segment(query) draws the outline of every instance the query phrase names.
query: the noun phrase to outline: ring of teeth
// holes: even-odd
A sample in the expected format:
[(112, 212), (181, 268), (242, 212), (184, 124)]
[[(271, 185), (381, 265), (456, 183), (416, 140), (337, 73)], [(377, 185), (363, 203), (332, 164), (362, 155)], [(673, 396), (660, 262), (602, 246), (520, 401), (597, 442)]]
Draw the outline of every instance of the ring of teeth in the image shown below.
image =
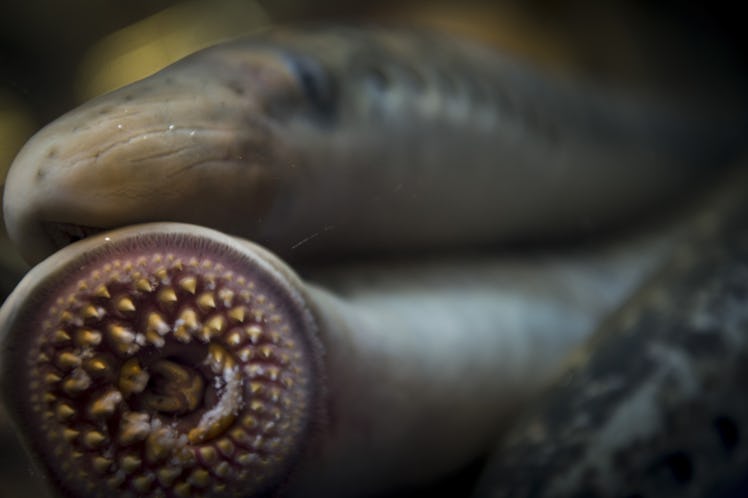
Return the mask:
[(266, 488), (288, 467), (287, 461), (294, 458), (307, 425), (311, 402), (307, 386), (311, 372), (296, 331), (272, 297), (272, 289), (212, 260), (158, 254), (91, 265), (80, 280), (62, 287), (65, 291), (53, 298), (38, 335), (28, 351), (30, 413), (44, 440), (36, 446), (57, 469), (53, 470), (75, 496), (150, 496), (155, 497), (246, 496)]

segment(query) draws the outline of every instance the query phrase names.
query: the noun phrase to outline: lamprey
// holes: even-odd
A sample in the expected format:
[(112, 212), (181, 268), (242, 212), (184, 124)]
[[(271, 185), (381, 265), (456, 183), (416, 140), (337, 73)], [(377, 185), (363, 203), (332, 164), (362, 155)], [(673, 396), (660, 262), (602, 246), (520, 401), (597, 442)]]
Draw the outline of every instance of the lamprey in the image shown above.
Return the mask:
[(567, 353), (665, 257), (669, 242), (641, 240), (594, 255), (582, 253), (536, 259), (532, 264), (494, 259), (376, 271), (347, 271), (347, 290), (339, 282), (337, 295), (300, 281), (285, 264), (258, 246), (203, 227), (158, 223), (129, 227), (91, 237), (64, 248), (32, 269), (0, 310), (2, 349), (2, 390), (7, 405), (30, 450), (59, 494), (81, 498), (104, 496), (257, 496), (280, 489), (290, 496), (351, 496), (422, 483), (460, 466), (486, 450), (514, 413), (546, 383)]
[(366, 29), (275, 30), (201, 51), (146, 79), (89, 102), (47, 126), (28, 142), (12, 165), (6, 184), (4, 207), (8, 232), (29, 261), (37, 261), (69, 242), (104, 229), (145, 221), (183, 221), (212, 227), (259, 242), (285, 258), (363, 252), (378, 253), (566, 237), (603, 227), (661, 202), (706, 176), (734, 151), (745, 128), (740, 103), (669, 102), (666, 97), (644, 100), (553, 79), (485, 48), (438, 33)]

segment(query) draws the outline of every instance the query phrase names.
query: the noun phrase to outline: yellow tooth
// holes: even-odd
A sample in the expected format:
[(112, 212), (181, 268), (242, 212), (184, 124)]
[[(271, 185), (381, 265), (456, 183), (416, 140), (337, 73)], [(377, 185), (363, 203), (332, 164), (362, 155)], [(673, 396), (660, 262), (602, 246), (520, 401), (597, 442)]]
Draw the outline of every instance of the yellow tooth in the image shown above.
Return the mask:
[(105, 315), (105, 309), (91, 305), (86, 305), (81, 312), (81, 314), (84, 318), (89, 319), (91, 318), (100, 319)]
[(47, 384), (54, 384), (60, 381), (62, 378), (58, 375), (54, 373), (49, 373), (45, 375), (44, 379)]
[(180, 482), (173, 487), (174, 494), (180, 498), (189, 498), (192, 496), (190, 483), (186, 482)]
[(196, 301), (198, 306), (201, 310), (206, 311), (212, 309), (216, 307), (215, 299), (212, 293), (208, 292), (202, 294), (198, 297)]
[(228, 314), (229, 317), (237, 322), (242, 323), (245, 319), (246, 309), (242, 306), (236, 306), (229, 311)]
[(219, 300), (220, 300), (226, 308), (230, 307), (232, 305), (234, 297), (234, 292), (229, 289), (224, 288), (218, 291)]
[(109, 471), (113, 462), (110, 458), (108, 458), (101, 456), (95, 456), (92, 461), (94, 469), (99, 473), (105, 473)]
[(110, 298), (111, 297), (109, 292), (107, 288), (104, 284), (100, 284), (93, 292), (94, 297), (106, 298)]
[(205, 446), (198, 449), (199, 456), (202, 461), (204, 465), (214, 466), (218, 459), (218, 454), (215, 448), (209, 446)]
[(116, 472), (113, 476), (106, 481), (109, 488), (113, 489), (117, 488), (122, 485), (126, 477), (123, 472)]
[(70, 443), (71, 442), (77, 438), (80, 433), (79, 431), (72, 429), (68, 428), (64, 428), (62, 432), (62, 435), (65, 440)]
[(146, 278), (141, 278), (136, 281), (135, 285), (136, 289), (142, 292), (151, 292), (153, 291), (153, 287), (149, 280)]
[(199, 468), (194, 470), (189, 477), (188, 480), (193, 486), (200, 488), (204, 488), (208, 486), (211, 481), (211, 477), (208, 471), (204, 469)]
[(191, 339), (191, 334), (200, 329), (196, 312), (190, 308), (186, 308), (180, 313), (179, 317), (175, 323), (175, 330), (174, 334), (176, 338), (182, 342), (189, 342)]
[(212, 421), (208, 426), (198, 426), (189, 431), (188, 436), (189, 441), (194, 444), (213, 439), (227, 430), (233, 423), (235, 419), (235, 414), (232, 412), (220, 414), (217, 419)]
[(94, 430), (90, 430), (85, 433), (83, 439), (84, 444), (90, 449), (94, 449), (99, 447), (106, 442), (106, 437), (100, 432)]
[(168, 272), (166, 268), (162, 267), (157, 269), (154, 273), (155, 276), (163, 283), (168, 283)]
[(90, 415), (96, 418), (105, 418), (112, 415), (123, 398), (120, 392), (115, 390), (110, 390), (102, 395), (91, 403), (89, 407), (89, 411)]
[(56, 409), (56, 414), (58, 419), (62, 421), (69, 419), (73, 415), (75, 414), (75, 410), (69, 405), (65, 403), (60, 403)]
[(165, 340), (158, 333), (151, 331), (146, 331), (146, 341), (150, 343), (159, 348), (163, 347), (165, 344)]
[(222, 331), (225, 324), (225, 320), (222, 315), (216, 315), (211, 318), (205, 323), (200, 332), (200, 338), (205, 342), (207, 342), (214, 337), (218, 336)]
[(100, 344), (102, 336), (100, 332), (88, 329), (79, 329), (76, 334), (76, 344), (82, 347), (89, 346), (95, 346)]
[(116, 309), (123, 313), (130, 313), (135, 311), (136, 307), (133, 301), (129, 297), (125, 296), (119, 299), (116, 304)]
[(118, 386), (121, 392), (126, 396), (135, 393), (141, 393), (145, 388), (150, 377), (148, 373), (144, 370), (142, 368), (137, 358), (132, 358), (125, 362), (121, 368), (120, 371)]
[(177, 302), (178, 298), (173, 288), (169, 287), (165, 287), (160, 290), (157, 295), (157, 299), (164, 304), (169, 304)]
[(70, 311), (66, 310), (60, 314), (60, 320), (62, 323), (69, 324), (73, 323), (75, 320), (74, 316)]
[(252, 453), (242, 453), (237, 457), (237, 461), (240, 465), (245, 466), (249, 466), (254, 464), (258, 462), (258, 456)]
[(141, 459), (134, 455), (126, 455), (120, 459), (120, 468), (126, 472), (126, 473), (130, 473), (134, 471), (139, 468), (142, 463)]
[(226, 337), (226, 341), (228, 345), (233, 346), (237, 346), (241, 344), (242, 338), (241, 334), (238, 330), (234, 330)]
[(264, 345), (259, 348), (260, 354), (264, 359), (268, 359), (272, 358), (273, 350), (272, 346), (265, 344), (267, 345)]
[(165, 460), (171, 453), (176, 443), (176, 439), (169, 429), (162, 427), (155, 430), (148, 435), (145, 445), (145, 452), (146, 460), (152, 464)]
[(72, 395), (82, 392), (89, 388), (91, 384), (91, 379), (85, 371), (81, 369), (75, 369), (72, 373), (63, 383), (62, 388), (67, 394)]
[(64, 352), (58, 355), (57, 362), (61, 368), (70, 369), (77, 367), (81, 365), (81, 359), (76, 355), (72, 353), (68, 352)]
[(250, 389), (250, 393), (254, 395), (256, 395), (260, 394), (263, 390), (264, 386), (261, 382), (252, 381), (249, 383)]
[(55, 331), (53, 338), (53, 342), (56, 344), (61, 344), (70, 341), (71, 339), (70, 335), (65, 331), (61, 329)]
[(195, 294), (196, 290), (197, 283), (197, 279), (193, 276), (189, 276), (183, 278), (179, 280), (179, 286), (185, 291), (191, 294)]
[(99, 358), (93, 358), (86, 360), (84, 368), (93, 374), (97, 374), (105, 372), (109, 369), (109, 365), (103, 360)]
[(136, 491), (143, 493), (149, 490), (155, 479), (154, 475), (149, 473), (135, 478), (132, 480), (132, 484)]
[(277, 367), (273, 365), (269, 366), (268, 366), (267, 370), (268, 374), (268, 378), (272, 381), (277, 381), (280, 374), (280, 369)]
[(119, 345), (128, 345), (132, 344), (135, 340), (135, 334), (124, 326), (116, 324), (111, 324), (108, 328), (109, 333), (112, 339)]
[(230, 437), (237, 443), (243, 446), (249, 445), (251, 441), (250, 436), (241, 428), (238, 427), (230, 431)]
[(254, 416), (250, 415), (246, 415), (242, 418), (242, 422), (241, 422), (243, 427), (249, 430), (253, 430), (257, 428), (258, 426), (258, 422), (257, 420)]
[(157, 472), (157, 477), (160, 484), (165, 487), (171, 487), (177, 477), (181, 474), (183, 469), (177, 466), (162, 466)]
[(124, 414), (120, 423), (119, 441), (124, 445), (129, 445), (146, 439), (150, 433), (151, 428), (150, 423), (150, 419), (148, 415), (144, 413), (134, 412), (129, 412)]
[(265, 409), (265, 405), (262, 401), (258, 400), (252, 400), (250, 403), (250, 409), (255, 412), (263, 412)]
[(148, 317), (147, 322), (146, 330), (155, 332), (160, 335), (164, 335), (168, 333), (170, 329), (168, 325), (159, 313), (155, 312), (151, 312)]
[(235, 447), (229, 438), (225, 438), (225, 437), (216, 442), (216, 446), (223, 456), (229, 459), (233, 454)]
[[(218, 477), (225, 478), (229, 476), (231, 472), (231, 467), (228, 462), (223, 461), (214, 467), (213, 471)], [(216, 489), (216, 493), (220, 490)]]
[(246, 331), (252, 343), (255, 344), (258, 342), (262, 334), (262, 330), (258, 325), (253, 325), (246, 328)]

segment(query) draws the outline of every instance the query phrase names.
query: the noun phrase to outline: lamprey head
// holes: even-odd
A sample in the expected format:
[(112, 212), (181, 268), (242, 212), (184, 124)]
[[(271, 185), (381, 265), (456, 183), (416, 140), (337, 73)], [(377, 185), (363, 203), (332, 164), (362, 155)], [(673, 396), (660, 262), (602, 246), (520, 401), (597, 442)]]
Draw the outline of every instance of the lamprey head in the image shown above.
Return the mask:
[(61, 495), (81, 498), (122, 496), (177, 497), (245, 497), (263, 495), (285, 482), (318, 426), (322, 394), (318, 386), (321, 354), (315, 321), (295, 278), (277, 259), (258, 247), (208, 229), (181, 224), (149, 224), (97, 235), (67, 247), (33, 269), (0, 310), (2, 349), (2, 393), (29, 451)]
[(92, 233), (131, 224), (169, 220), (206, 225), (234, 234), (252, 234), (255, 240), (264, 216), (272, 209), (276, 189), (295, 169), (299, 158), (283, 142), (278, 127), (310, 107), (305, 73), (293, 56), (264, 46), (247, 47), (234, 43), (201, 51), (143, 80), (90, 101), (49, 124), (28, 141), (11, 166), (5, 185), (4, 212), (8, 232), (28, 262), (37, 262), (63, 246)]

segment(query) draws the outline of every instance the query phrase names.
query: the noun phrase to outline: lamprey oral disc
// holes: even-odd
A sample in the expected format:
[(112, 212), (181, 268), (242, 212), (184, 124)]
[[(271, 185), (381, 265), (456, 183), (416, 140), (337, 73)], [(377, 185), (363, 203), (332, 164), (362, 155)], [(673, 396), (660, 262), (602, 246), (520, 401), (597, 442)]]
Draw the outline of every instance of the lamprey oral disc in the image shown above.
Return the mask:
[(184, 230), (154, 233), (148, 229), (96, 239), (81, 256), (75, 251), (58, 254), (32, 271), (29, 278), (47, 271), (39, 291), (28, 287), (28, 278), (2, 312), (3, 330), (2, 389), (30, 449), (64, 496), (91, 497), (134, 496), (189, 497), (258, 496), (287, 479), (305, 449), (323, 406), (315, 377), (320, 375), (321, 350), (314, 321), (294, 283), (264, 258), (236, 248), (218, 238), (195, 237)]

